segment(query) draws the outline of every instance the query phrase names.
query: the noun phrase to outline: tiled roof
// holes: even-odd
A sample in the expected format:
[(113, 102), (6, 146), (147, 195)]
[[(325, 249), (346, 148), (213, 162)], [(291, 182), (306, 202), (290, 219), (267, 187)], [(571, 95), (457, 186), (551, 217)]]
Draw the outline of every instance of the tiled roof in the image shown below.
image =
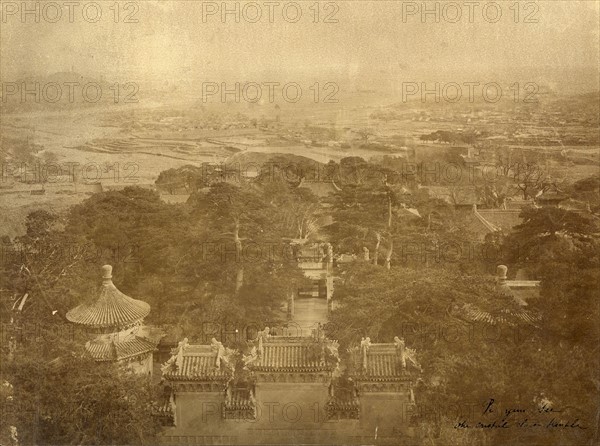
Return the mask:
[(313, 340), (301, 342), (265, 342), (263, 349), (263, 353), (253, 365), (253, 369), (264, 371), (268, 370), (287, 371), (309, 371), (332, 370), (336, 367), (328, 363), (320, 357), (320, 347)]
[(356, 369), (360, 375), (376, 378), (389, 378), (402, 376), (403, 369), (399, 353), (394, 344), (371, 344), (367, 352), (367, 358), (366, 369), (362, 369), (362, 356), (360, 350), (355, 353), (358, 353), (354, 356)]
[(167, 380), (204, 381), (216, 381), (229, 380), (233, 375), (233, 369), (228, 363), (227, 358), (223, 355), (225, 351), (220, 342), (213, 345), (189, 345), (185, 339), (174, 351), (174, 355), (163, 367), (163, 375)]
[(337, 343), (324, 339), (318, 340), (314, 337), (287, 337), (269, 336), (255, 341), (255, 346), (245, 360), (252, 370), (259, 371), (304, 372), (333, 371), (337, 366), (339, 359), (337, 355)]
[(128, 297), (117, 289), (109, 277), (105, 277), (101, 286), (98, 297), (93, 301), (84, 303), (72, 309), (66, 314), (66, 318), (71, 322), (87, 326), (91, 328), (121, 328), (129, 326), (141, 320), (149, 314), (150, 310), (150, 306), (145, 302)]
[(191, 356), (185, 356), (182, 368), (179, 372), (180, 375), (184, 375), (188, 377), (197, 377), (208, 378), (212, 377), (216, 378), (225, 376), (226, 374), (222, 368), (218, 368), (215, 364), (215, 357), (212, 355), (208, 356), (204, 355), (195, 355)]
[(400, 376), (402, 373), (402, 368), (399, 357), (395, 352), (387, 354), (385, 353), (379, 353), (375, 354), (371, 353), (367, 353), (368, 361), (366, 374), (370, 376), (377, 377)]
[(404, 361), (403, 361), (401, 349), (394, 343), (369, 344), (366, 354), (366, 367), (363, 363), (364, 359), (362, 349), (362, 347), (351, 349), (353, 360), (355, 378), (361, 380), (365, 379), (375, 381), (380, 381), (397, 380), (406, 376), (407, 366), (417, 369), (420, 369), (415, 357), (415, 352), (408, 348), (404, 347)]
[(225, 400), (225, 408), (228, 410), (247, 410), (254, 409), (255, 405), (255, 401), (249, 388), (239, 388), (235, 387), (228, 394)]
[(493, 325), (499, 324), (515, 325), (520, 322), (534, 324), (542, 319), (540, 316), (532, 312), (521, 309), (512, 309), (504, 308), (491, 313), (480, 309), (470, 304), (465, 304), (463, 307), (462, 312), (465, 317), (470, 320), (480, 322), (484, 322)]
[(154, 351), (156, 347), (157, 342), (133, 335), (124, 340), (105, 342), (99, 339), (86, 343), (86, 348), (95, 361), (114, 361), (134, 357), (146, 353)]

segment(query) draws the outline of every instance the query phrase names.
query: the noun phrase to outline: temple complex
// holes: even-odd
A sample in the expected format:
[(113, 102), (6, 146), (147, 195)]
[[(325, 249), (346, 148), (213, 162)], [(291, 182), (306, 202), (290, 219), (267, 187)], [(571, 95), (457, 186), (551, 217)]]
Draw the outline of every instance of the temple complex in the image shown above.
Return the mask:
[(158, 413), (167, 425), (160, 440), (164, 444), (382, 444), (397, 445), (401, 437), (412, 436), (411, 415), (415, 405), (413, 387), (421, 369), (414, 353), (398, 336), (390, 343), (371, 343), (367, 337), (358, 345), (339, 353), (339, 342), (327, 338), (322, 328), (331, 307), (333, 276), (332, 272), (333, 256), (331, 245), (316, 248), (317, 258), (309, 257), (304, 250), (299, 257), (299, 265), (308, 277), (314, 280), (314, 290), (300, 290), (288, 313), (292, 322), (302, 329), (283, 333), (265, 328), (240, 351), (228, 349), (214, 337), (209, 345), (191, 345), (186, 338), (179, 343), (162, 369), (166, 392)]
[(102, 267), (103, 272), (102, 283), (98, 295), (67, 312), (66, 317), (69, 321), (81, 327), (95, 338), (86, 343), (86, 350), (97, 362), (114, 361), (125, 365), (135, 372), (141, 374), (152, 375), (153, 367), (153, 353), (159, 341), (160, 335), (156, 330), (142, 325), (144, 318), (150, 313), (150, 306), (145, 302), (127, 296), (117, 289), (112, 280), (112, 268), (109, 264)]
[[(340, 359), (338, 344), (318, 332), (306, 337), (271, 336), (266, 327), (249, 345), (247, 352), (234, 361), (238, 352), (226, 348), (214, 338), (210, 345), (189, 345), (185, 339), (177, 346), (172, 357), (163, 367), (163, 376), (169, 390), (162, 412), (169, 425), (161, 438), (164, 444), (362, 444), (366, 442), (380, 444), (397, 444), (400, 437), (412, 435), (410, 419), (414, 406), (413, 385), (420, 371), (414, 351), (406, 347), (403, 340), (396, 337), (392, 343), (373, 343), (367, 338)], [(245, 376), (244, 380), (236, 380), (236, 376)]]

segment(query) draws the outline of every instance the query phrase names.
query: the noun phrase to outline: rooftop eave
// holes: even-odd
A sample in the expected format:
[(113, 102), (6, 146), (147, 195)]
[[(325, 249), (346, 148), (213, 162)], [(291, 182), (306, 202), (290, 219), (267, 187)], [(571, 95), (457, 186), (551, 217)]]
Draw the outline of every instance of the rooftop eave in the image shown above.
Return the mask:
[(180, 375), (176, 373), (168, 373), (163, 375), (164, 378), (169, 381), (186, 382), (221, 382), (226, 383), (233, 378), (233, 373), (225, 375), (214, 376), (200, 375), (196, 376), (186, 375)]
[(248, 369), (255, 372), (268, 372), (291, 373), (312, 373), (325, 372), (332, 373), (336, 368), (335, 366), (303, 367), (283, 367), (261, 366), (249, 366)]
[[(403, 372), (402, 376), (378, 376), (360, 375), (362, 374), (356, 375), (352, 375), (352, 379), (357, 383), (366, 382), (400, 382), (411, 381), (413, 378), (413, 374), (409, 372)], [(415, 368), (414, 372), (419, 372), (419, 370)]]

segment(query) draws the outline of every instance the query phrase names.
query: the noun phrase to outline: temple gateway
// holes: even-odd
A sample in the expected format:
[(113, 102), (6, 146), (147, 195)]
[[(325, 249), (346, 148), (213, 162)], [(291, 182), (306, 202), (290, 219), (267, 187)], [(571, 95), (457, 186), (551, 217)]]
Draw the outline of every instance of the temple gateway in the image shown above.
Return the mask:
[[(273, 336), (266, 327), (249, 345), (246, 354), (225, 348), (216, 338), (209, 345), (190, 345), (186, 338), (173, 350), (173, 355), (163, 366), (163, 376), (168, 384), (169, 392), (161, 413), (169, 425), (161, 438), (163, 444), (384, 444), (397, 445), (402, 437), (410, 437), (414, 434), (410, 421), (415, 404), (412, 387), (421, 370), (413, 350), (406, 347), (403, 340), (396, 337), (392, 343), (373, 343), (367, 338), (343, 355), (347, 359), (342, 361), (338, 352), (338, 342), (327, 339), (319, 330), (306, 337)], [(248, 378), (242, 382), (234, 380), (238, 371)]]
[(333, 249), (328, 245), (301, 246), (299, 250), (299, 266), (313, 283), (313, 288), (298, 290), (297, 297), (288, 301), (288, 319), (298, 329), (273, 332), (267, 326), (248, 342), (245, 351), (230, 350), (214, 337), (209, 345), (189, 344), (187, 339), (181, 340), (162, 370), (167, 392), (159, 413), (167, 426), (161, 438), (162, 444), (194, 444), (199, 445), (232, 444), (381, 444), (398, 445), (402, 437), (412, 437), (411, 414), (415, 406), (412, 388), (421, 370), (414, 352), (397, 337), (391, 343), (372, 343), (367, 337), (358, 345), (340, 354), (338, 341), (327, 339), (322, 328), (333, 305)]

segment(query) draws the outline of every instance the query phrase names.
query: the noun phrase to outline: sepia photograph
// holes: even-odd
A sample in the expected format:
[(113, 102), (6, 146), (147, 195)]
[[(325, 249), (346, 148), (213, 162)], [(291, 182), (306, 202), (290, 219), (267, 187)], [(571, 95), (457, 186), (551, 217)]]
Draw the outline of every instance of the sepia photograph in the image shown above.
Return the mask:
[(321, 446), (600, 446), (600, 0), (294, 0), (0, 0), (0, 446), (312, 445)]

